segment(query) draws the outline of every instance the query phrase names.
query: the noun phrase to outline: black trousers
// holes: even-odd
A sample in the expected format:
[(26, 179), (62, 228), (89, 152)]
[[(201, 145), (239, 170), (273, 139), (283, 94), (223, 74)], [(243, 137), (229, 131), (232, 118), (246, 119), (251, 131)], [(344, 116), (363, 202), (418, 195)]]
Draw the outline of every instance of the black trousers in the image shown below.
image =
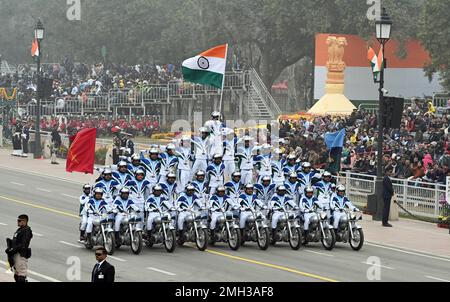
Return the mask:
[(383, 220), (381, 221), (385, 224), (386, 223), (388, 223), (390, 209), (391, 201), (392, 197), (388, 197), (390, 198), (384, 198), (383, 216)]

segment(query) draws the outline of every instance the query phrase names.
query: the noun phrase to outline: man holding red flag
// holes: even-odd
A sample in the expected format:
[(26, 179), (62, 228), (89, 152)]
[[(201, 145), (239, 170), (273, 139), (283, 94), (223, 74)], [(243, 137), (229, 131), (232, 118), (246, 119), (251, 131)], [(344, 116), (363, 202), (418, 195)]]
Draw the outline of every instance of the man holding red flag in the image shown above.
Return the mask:
[(69, 149), (67, 157), (66, 166), (66, 172), (79, 172), (93, 174), (95, 156), (96, 128), (88, 128), (80, 131), (76, 134), (74, 139)]

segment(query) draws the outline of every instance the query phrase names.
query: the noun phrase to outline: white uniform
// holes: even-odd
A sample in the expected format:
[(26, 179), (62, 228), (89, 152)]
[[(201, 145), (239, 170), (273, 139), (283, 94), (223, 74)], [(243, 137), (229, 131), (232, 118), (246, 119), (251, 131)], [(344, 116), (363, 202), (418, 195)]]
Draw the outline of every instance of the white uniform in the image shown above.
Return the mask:
[(179, 147), (176, 151), (175, 153), (178, 158), (178, 186), (182, 188), (185, 188), (188, 183), (192, 178), (191, 152), (191, 148), (189, 147)]
[(86, 203), (89, 201), (90, 197), (91, 196), (87, 195), (84, 194), (79, 198), (80, 202), (80, 210), (81, 222), (80, 229), (81, 231), (85, 231), (86, 229), (88, 216), (87, 214), (87, 210)]
[(303, 196), (300, 201), (299, 205), (300, 209), (300, 212), (303, 213), (304, 221), (304, 230), (306, 231), (309, 229), (310, 219), (312, 216), (317, 215), (314, 211), (314, 205), (315, 205), (320, 208), (320, 205), (316, 197), (312, 196), (314, 197), (309, 198), (305, 196)]
[(217, 188), (218, 187), (223, 185), (224, 183), (224, 173), (225, 167), (223, 163), (222, 163), (218, 165), (213, 162), (208, 167), (206, 172), (209, 180), (209, 187), (210, 189), (209, 194), (212, 195), (214, 194)]
[(254, 164), (253, 159), (253, 147), (247, 147), (249, 148), (242, 147), (238, 150), (238, 154), (237, 154), (241, 159), (240, 167), (241, 177), (241, 182), (245, 185), (252, 183), (253, 175)]
[(214, 195), (210, 198), (211, 209), (210, 207), (211, 215), (210, 229), (215, 231), (217, 219), (223, 215), (221, 208), (225, 211), (230, 211), (234, 205), (232, 200), (226, 195), (222, 196)]
[(333, 213), (333, 228), (338, 229), (340, 218), (346, 215), (346, 213), (342, 211), (342, 212), (339, 210), (345, 210), (343, 209), (348, 208), (353, 211), (357, 209), (346, 196), (342, 197), (336, 194), (335, 193), (331, 199), (330, 206), (330, 208)]
[(283, 166), (284, 164), (283, 160), (272, 160), (271, 162), (273, 182), (276, 186), (277, 187), (281, 185), (285, 182), (285, 178), (283, 170)]
[(134, 202), (130, 199), (125, 200), (120, 197), (117, 197), (113, 204), (113, 210), (118, 212), (115, 217), (115, 221), (114, 230), (115, 232), (119, 232), (124, 217), (124, 213), (127, 213), (136, 212), (140, 209), (134, 204)]
[(192, 169), (192, 173), (195, 174), (198, 170), (206, 171), (208, 165), (208, 161), (211, 157), (211, 141), (209, 137), (202, 139), (201, 137), (197, 137), (190, 141), (193, 142), (195, 146), (195, 161)]
[(145, 204), (145, 210), (148, 214), (147, 218), (147, 222), (146, 226), (148, 231), (151, 231), (153, 228), (153, 223), (155, 219), (156, 218), (161, 216), (161, 212), (163, 213), (170, 210), (171, 206), (168, 201), (166, 197), (167, 196), (161, 195), (159, 196), (151, 195), (148, 199)]
[(196, 194), (189, 196), (184, 193), (178, 198), (177, 203), (179, 212), (177, 222), (178, 230), (183, 230), (184, 222), (186, 217), (191, 214), (191, 213), (187, 211), (188, 207), (198, 211), (203, 205), (200, 201)]
[(232, 173), (234, 173), (236, 169), (235, 164), (235, 138), (228, 140), (225, 141), (225, 146), (223, 158), (223, 162), (225, 166), (224, 176), (226, 181), (230, 180)]
[(283, 208), (287, 209), (285, 210), (294, 209), (296, 206), (291, 197), (285, 194), (286, 195), (281, 196), (276, 193), (272, 198), (270, 202), (270, 208), (273, 212), (272, 217), (272, 229), (276, 229), (278, 222), (279, 218), (285, 215), (286, 214), (279, 209)]
[(211, 132), (211, 154), (222, 153), (222, 148), (223, 148), (222, 144), (222, 140), (221, 131), (223, 128), (223, 123), (217, 120), (210, 120), (205, 123), (205, 127), (209, 128)]

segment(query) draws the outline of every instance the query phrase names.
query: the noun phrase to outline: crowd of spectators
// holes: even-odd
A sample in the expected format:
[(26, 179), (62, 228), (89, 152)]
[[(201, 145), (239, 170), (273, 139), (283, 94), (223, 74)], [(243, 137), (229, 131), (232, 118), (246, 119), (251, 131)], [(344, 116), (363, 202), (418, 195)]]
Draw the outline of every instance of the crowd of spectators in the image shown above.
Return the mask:
[[(404, 111), (400, 129), (389, 130), (385, 132), (383, 158), (385, 168), (392, 168), (395, 178), (407, 179), (445, 184), (446, 176), (450, 176), (449, 168), (450, 162), (450, 151), (448, 130), (449, 124), (447, 115), (436, 116), (427, 103), (418, 104), (414, 103)], [(291, 120), (281, 121), (280, 136), (286, 138), (288, 143), (286, 152), (296, 152), (302, 160), (307, 160), (318, 168), (326, 168), (330, 166), (330, 151), (325, 147), (324, 134), (328, 132), (335, 132), (345, 128), (346, 132), (341, 158), (341, 169), (358, 173), (376, 175), (377, 161), (376, 156), (378, 131), (376, 114), (356, 110), (348, 117), (316, 117), (311, 119), (305, 118), (295, 121)]]

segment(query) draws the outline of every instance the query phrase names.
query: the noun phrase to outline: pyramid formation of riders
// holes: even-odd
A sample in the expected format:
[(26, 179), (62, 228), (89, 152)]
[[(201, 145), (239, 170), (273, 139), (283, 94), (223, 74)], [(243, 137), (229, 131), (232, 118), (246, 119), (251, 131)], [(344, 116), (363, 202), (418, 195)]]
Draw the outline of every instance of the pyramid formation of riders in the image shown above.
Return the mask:
[(184, 136), (177, 142), (162, 146), (153, 145), (149, 150), (143, 150), (129, 157), (123, 157), (117, 165), (99, 169), (100, 175), (94, 185), (83, 185), (83, 194), (80, 198), (80, 241), (88, 248), (102, 244), (110, 254), (122, 245), (129, 245), (135, 255), (141, 252), (143, 245), (163, 244), (168, 252), (173, 252), (176, 247), (192, 241), (201, 251), (218, 242), (225, 242), (235, 251), (247, 241), (257, 242), (259, 248), (264, 250), (278, 242), (288, 242), (292, 249), (296, 250), (310, 242), (320, 242), (328, 250), (332, 250), (336, 242), (348, 242), (355, 251), (363, 246), (364, 236), (361, 227), (357, 225), (357, 220), (361, 219), (361, 214), (346, 195), (346, 187), (336, 184), (330, 172), (314, 170), (308, 162), (301, 163), (295, 154), (284, 155), (280, 148), (275, 148), (269, 144), (257, 145), (251, 136), (236, 137), (233, 130), (224, 126), (220, 120), (220, 112), (213, 112), (212, 119), (199, 129), (200, 136)]

